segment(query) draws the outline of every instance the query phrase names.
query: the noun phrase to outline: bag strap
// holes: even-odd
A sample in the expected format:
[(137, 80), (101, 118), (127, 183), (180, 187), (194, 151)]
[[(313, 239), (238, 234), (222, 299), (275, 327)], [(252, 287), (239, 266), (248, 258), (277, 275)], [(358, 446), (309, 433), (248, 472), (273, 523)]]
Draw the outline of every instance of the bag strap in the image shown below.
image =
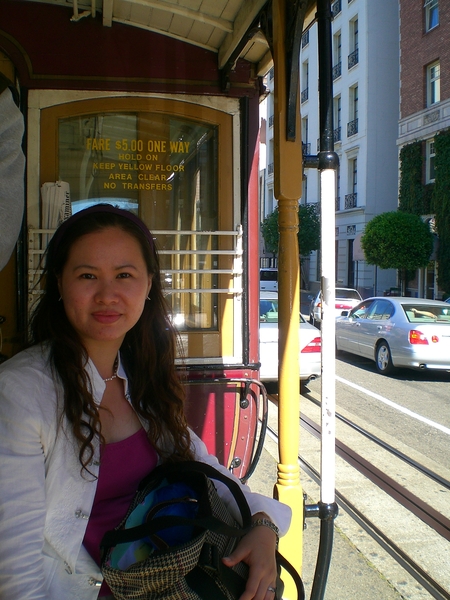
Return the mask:
[(189, 471), (193, 472), (200, 473), (211, 479), (221, 482), (227, 487), (233, 496), (239, 509), (242, 519), (242, 523), (244, 528), (251, 526), (251, 512), (244, 494), (241, 488), (241, 484), (209, 464), (198, 461), (183, 461), (185, 462), (165, 463), (159, 466), (143, 479), (139, 485), (139, 490), (143, 490), (158, 472), (158, 477), (162, 478), (166, 475), (176, 474), (180, 472), (181, 468), (184, 474)]
[(173, 515), (154, 518), (150, 521), (134, 527), (108, 531), (103, 537), (100, 544), (100, 548), (107, 548), (119, 544), (132, 542), (154, 534), (162, 530), (182, 525), (200, 528), (205, 531), (209, 530), (230, 537), (241, 538), (249, 532), (250, 528), (242, 528), (234, 527), (225, 523), (216, 517), (210, 516), (191, 518)]
[(296, 570), (288, 560), (281, 554), (276, 550), (276, 557), (277, 563), (283, 567), (289, 574), (292, 578), (296, 586), (297, 590), (297, 594), (298, 600), (305, 600), (305, 592), (302, 579)]

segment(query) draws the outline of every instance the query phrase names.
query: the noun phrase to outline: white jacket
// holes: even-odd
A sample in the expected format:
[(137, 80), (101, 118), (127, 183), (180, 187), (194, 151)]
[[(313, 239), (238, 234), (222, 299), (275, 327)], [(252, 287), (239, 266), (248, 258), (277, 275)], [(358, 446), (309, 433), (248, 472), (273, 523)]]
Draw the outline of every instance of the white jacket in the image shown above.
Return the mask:
[[(81, 473), (76, 443), (64, 417), (60, 420), (63, 426), (58, 428), (57, 395), (63, 393), (55, 387), (48, 361), (48, 352), (45, 347), (36, 346), (20, 353), (0, 366), (0, 600), (96, 600), (102, 579), (100, 570), (82, 545), (86, 527), (96, 491), (97, 479)], [(290, 508), (272, 499), (251, 492), (247, 486), (242, 486), (253, 514), (260, 511), (267, 513), (278, 526), (282, 535), (288, 530), (291, 516)], [(204, 443), (192, 433), (194, 451), (197, 459), (217, 467), (231, 477), (229, 471), (219, 466), (216, 458), (208, 454)], [(91, 361), (86, 367), (93, 385), (93, 397), (99, 405), (104, 392), (105, 384)], [(217, 484), (219, 493), (232, 511), (234, 504), (226, 487)], [(98, 474), (99, 462), (99, 449), (97, 440), (94, 459), (89, 467), (94, 474)], [(126, 394), (128, 383), (123, 367), (119, 365), (119, 376), (123, 379)]]

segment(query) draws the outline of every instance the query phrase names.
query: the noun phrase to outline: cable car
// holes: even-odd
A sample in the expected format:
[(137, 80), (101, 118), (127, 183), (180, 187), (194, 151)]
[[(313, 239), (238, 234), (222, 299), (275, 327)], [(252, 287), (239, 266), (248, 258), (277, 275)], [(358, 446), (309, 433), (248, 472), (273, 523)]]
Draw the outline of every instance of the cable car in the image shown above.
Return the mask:
[[(12, 81), (18, 93), (25, 124), (26, 185), (24, 223), (15, 254), (0, 274), (3, 353), (6, 358), (22, 348), (31, 307), (38, 296), (42, 257), (52, 233), (66, 215), (98, 202), (110, 202), (138, 213), (152, 232), (161, 255), (167, 295), (181, 340), (180, 363), (187, 388), (189, 421), (220, 460), (245, 481), (252, 474), (262, 448), (267, 399), (259, 378), (259, 267), (258, 162), (259, 100), (264, 91), (261, 79), (273, 63), (275, 74), (275, 194), (279, 205), (280, 247), (278, 271), (280, 340), (279, 347), (279, 392), (280, 458), (274, 494), (293, 508), (292, 528), (280, 544), (283, 552), (300, 573), (304, 510), (297, 455), (299, 431), (298, 416), (298, 323), (299, 281), (297, 204), (301, 194), (302, 167), (320, 169), (322, 184), (322, 206), (334, 205), (335, 164), (327, 104), (331, 98), (330, 3), (326, 1), (232, 0), (165, 2), (161, 0), (71, 0), (1, 0), (0, 5), (0, 71)], [(314, 157), (303, 157), (300, 128), (298, 56), (303, 28), (313, 19), (318, 18), (321, 55), (321, 151)], [(325, 398), (323, 409), (333, 416), (333, 333), (330, 327), (334, 258), (329, 255), (323, 270), (324, 292), (323, 331)], [(319, 507), (328, 542), (332, 533), (334, 483), (332, 470)], [(335, 231), (331, 217), (323, 220), (322, 239)], [(327, 421), (329, 444), (333, 444), (333, 419)]]

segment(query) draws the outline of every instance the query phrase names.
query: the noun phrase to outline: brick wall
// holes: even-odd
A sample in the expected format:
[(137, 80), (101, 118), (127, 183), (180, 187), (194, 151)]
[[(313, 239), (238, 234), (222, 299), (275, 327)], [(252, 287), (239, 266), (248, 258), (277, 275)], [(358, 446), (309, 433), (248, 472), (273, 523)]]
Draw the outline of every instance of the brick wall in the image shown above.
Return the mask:
[(424, 0), (400, 0), (400, 46), (401, 84), (400, 117), (404, 118), (422, 110), (426, 107), (426, 66), (439, 59), (440, 65), (440, 101), (450, 98), (450, 0), (439, 0), (439, 25), (429, 32), (425, 32), (425, 19)]

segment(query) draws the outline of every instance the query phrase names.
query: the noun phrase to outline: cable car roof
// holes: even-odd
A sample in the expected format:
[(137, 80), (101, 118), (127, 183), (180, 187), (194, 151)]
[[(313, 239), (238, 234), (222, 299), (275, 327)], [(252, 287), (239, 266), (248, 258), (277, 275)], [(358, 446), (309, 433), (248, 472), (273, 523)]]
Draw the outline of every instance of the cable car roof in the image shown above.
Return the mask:
[(258, 28), (253, 26), (268, 0), (28, 0), (67, 7), (72, 6), (73, 10), (72, 21), (101, 16), (104, 27), (114, 27), (114, 23), (121, 23), (165, 35), (217, 53), (219, 70), (232, 60), (243, 58), (257, 65), (258, 74), (265, 74), (270, 67), (272, 58), (266, 38)]

